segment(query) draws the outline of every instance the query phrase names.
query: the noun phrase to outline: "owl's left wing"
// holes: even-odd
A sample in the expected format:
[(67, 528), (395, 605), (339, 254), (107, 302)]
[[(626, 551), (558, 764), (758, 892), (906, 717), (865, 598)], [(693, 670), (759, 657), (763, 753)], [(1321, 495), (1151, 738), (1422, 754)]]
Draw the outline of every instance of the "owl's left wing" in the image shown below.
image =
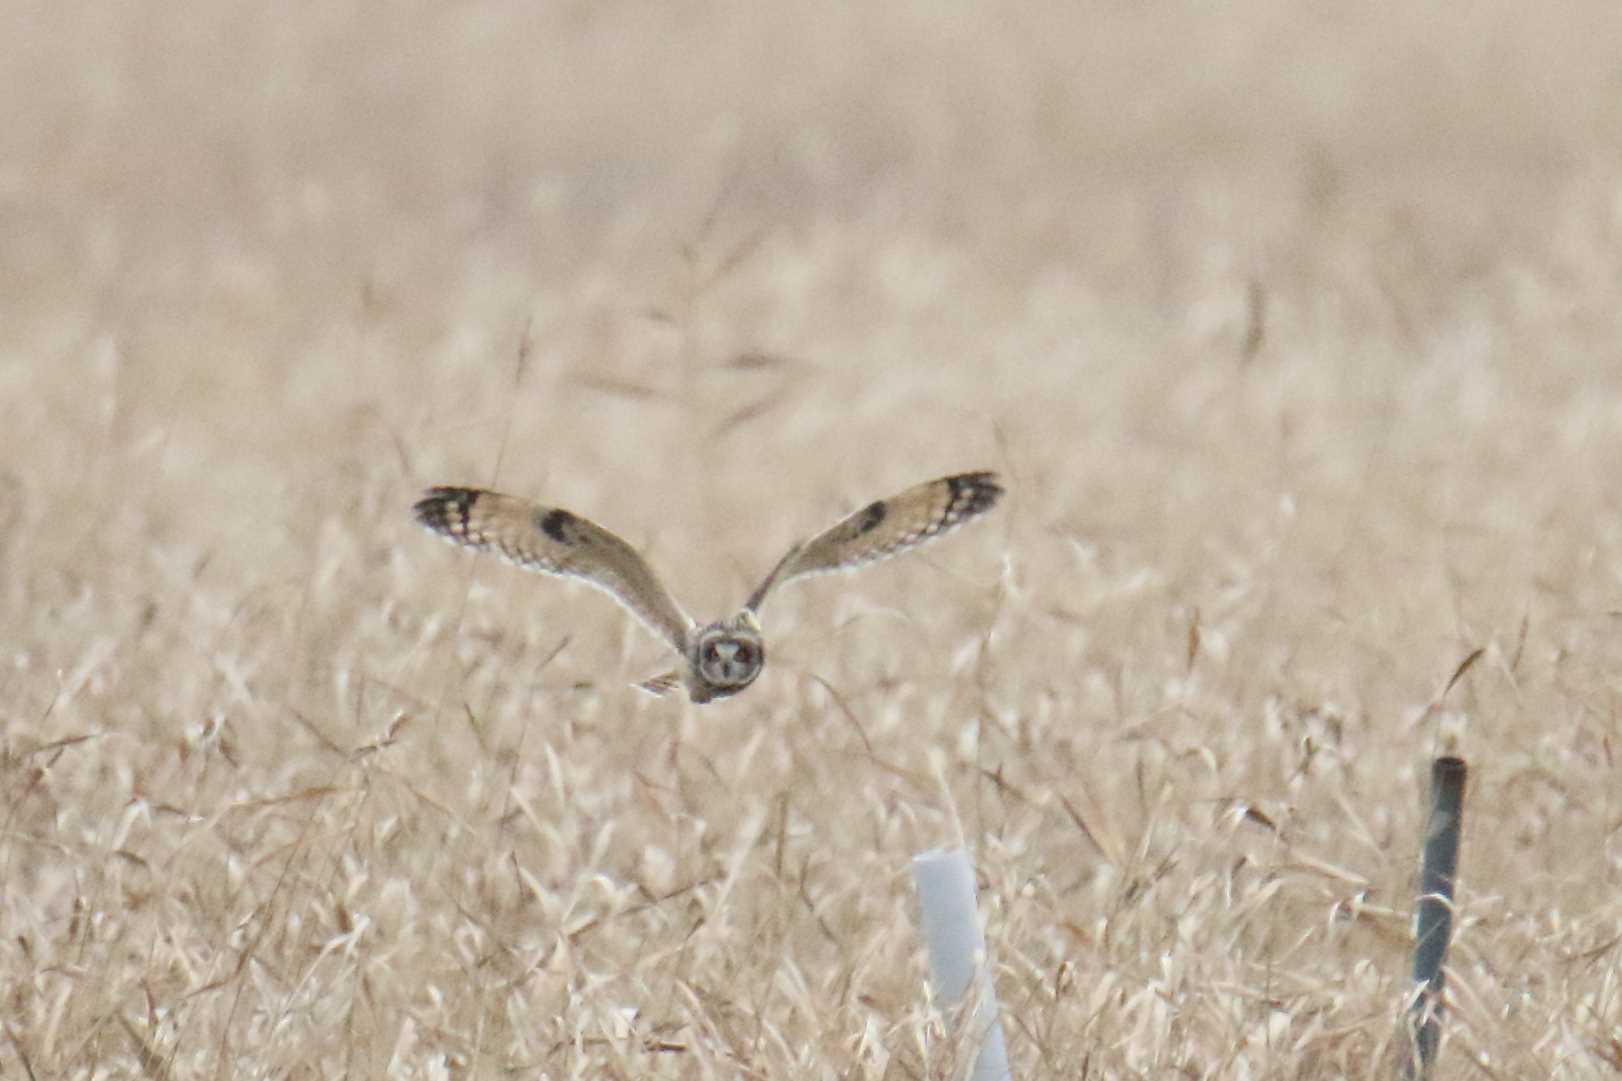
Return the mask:
[(609, 593), (682, 655), (693, 623), (635, 547), (607, 529), (571, 511), (485, 490), (459, 487), (433, 487), (413, 507), (415, 519), (426, 528), (461, 546), (494, 552), (520, 567), (554, 575), (578, 578)]
[(774, 588), (802, 576), (853, 568), (916, 547), (948, 532), (990, 510), (1004, 492), (995, 473), (981, 471), (948, 476), (914, 486), (889, 499), (875, 501), (789, 551), (750, 597), (746, 607), (756, 612)]

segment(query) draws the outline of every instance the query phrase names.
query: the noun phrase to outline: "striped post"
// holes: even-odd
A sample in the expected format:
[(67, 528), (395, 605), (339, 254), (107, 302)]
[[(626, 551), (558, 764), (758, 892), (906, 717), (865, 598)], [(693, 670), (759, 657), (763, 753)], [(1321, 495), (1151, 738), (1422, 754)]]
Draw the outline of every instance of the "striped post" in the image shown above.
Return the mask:
[(1462, 758), (1441, 756), (1432, 763), (1431, 810), (1426, 823), (1413, 967), (1414, 997), (1407, 1011), (1402, 1076), (1410, 1081), (1429, 1079), (1440, 1040), (1445, 980), (1444, 963), (1452, 932), (1454, 890), (1462, 825), (1463, 796), (1468, 769)]

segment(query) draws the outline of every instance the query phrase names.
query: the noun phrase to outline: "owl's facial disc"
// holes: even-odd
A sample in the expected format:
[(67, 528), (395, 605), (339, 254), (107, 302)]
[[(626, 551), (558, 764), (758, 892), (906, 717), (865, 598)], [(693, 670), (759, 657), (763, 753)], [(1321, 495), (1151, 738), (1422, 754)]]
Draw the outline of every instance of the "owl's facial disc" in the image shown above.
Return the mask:
[(693, 663), (702, 681), (715, 696), (722, 696), (735, 693), (755, 680), (764, 666), (765, 654), (761, 634), (751, 626), (736, 622), (728, 624), (712, 624), (701, 632), (696, 642)]

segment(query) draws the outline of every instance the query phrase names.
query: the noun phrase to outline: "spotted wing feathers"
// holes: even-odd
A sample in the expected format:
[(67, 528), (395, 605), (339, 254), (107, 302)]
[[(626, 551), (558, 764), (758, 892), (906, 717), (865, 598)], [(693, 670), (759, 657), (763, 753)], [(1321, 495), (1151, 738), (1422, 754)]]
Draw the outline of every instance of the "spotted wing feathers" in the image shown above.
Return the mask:
[(853, 568), (921, 545), (958, 527), (991, 509), (1004, 491), (993, 472), (972, 472), (945, 477), (918, 485), (891, 498), (872, 502), (819, 534), (792, 548), (754, 593), (745, 607), (755, 612), (776, 587), (803, 576)]
[(604, 527), (566, 510), (484, 490), (458, 487), (433, 487), (413, 507), (417, 522), (457, 545), (497, 554), (524, 569), (579, 579), (608, 592), (683, 655), (692, 622), (635, 548)]

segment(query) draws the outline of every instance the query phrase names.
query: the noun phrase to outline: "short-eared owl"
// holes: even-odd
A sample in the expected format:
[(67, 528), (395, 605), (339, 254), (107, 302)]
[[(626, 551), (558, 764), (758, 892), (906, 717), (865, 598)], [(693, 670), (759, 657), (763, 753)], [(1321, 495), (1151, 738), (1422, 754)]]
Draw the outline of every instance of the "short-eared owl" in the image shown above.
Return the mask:
[(566, 510), (484, 490), (458, 487), (431, 487), (413, 509), (418, 523), (458, 545), (495, 552), (520, 567), (584, 580), (614, 596), (685, 659), (685, 672), (671, 672), (642, 686), (657, 693), (684, 682), (691, 701), (702, 703), (739, 692), (758, 677), (766, 657), (757, 613), (774, 588), (803, 576), (857, 567), (925, 543), (988, 511), (1003, 492), (993, 472), (975, 472), (950, 476), (917, 485), (889, 499), (876, 501), (790, 549), (734, 616), (701, 627), (687, 615), (635, 548), (602, 526)]

